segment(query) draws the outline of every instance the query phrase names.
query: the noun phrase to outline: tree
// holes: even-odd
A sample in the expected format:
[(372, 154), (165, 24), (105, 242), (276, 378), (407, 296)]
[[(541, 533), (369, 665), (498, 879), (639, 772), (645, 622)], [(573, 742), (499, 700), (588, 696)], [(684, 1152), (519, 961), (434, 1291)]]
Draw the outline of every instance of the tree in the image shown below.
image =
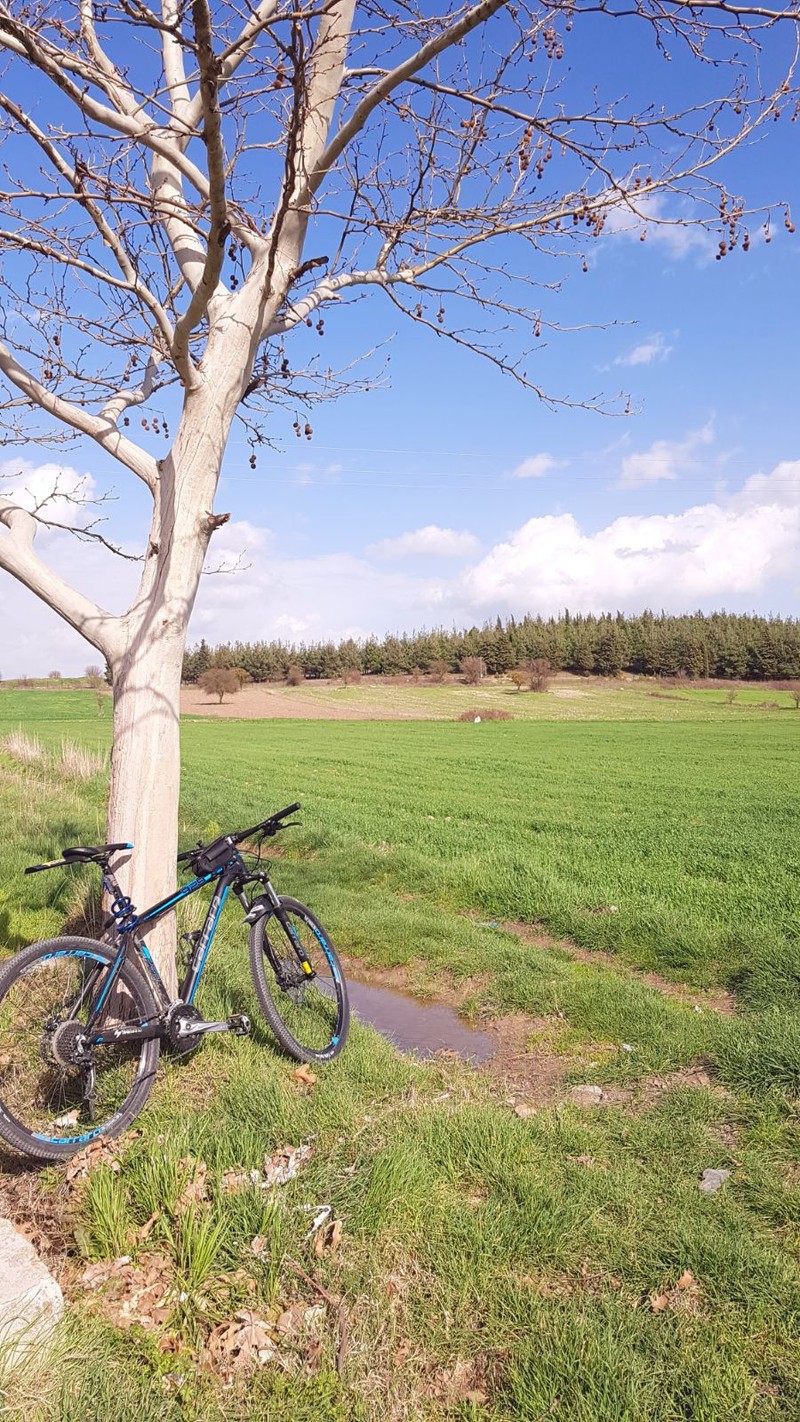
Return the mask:
[(485, 673), (486, 669), (484, 661), (479, 657), (473, 655), (462, 660), (460, 666), (460, 671), (466, 684), (471, 685), (475, 685), (479, 684)]
[[(0, 501), (0, 563), (95, 646), (111, 668), (115, 716), (107, 836), (136, 843), (123, 885), (139, 903), (168, 894), (174, 880), (179, 782), (179, 689), (188, 622), (213, 534), (229, 516), (215, 509), (215, 494), (233, 421), (241, 418), (257, 454), (265, 408), (298, 410), (364, 383), (351, 369), (337, 374), (308, 350), (324, 334), (324, 308), (371, 289), (418, 325), (484, 356), (528, 390), (549, 399), (533, 376), (530, 351), (558, 325), (552, 307), (568, 259), (586, 266), (586, 246), (622, 221), (644, 230), (669, 220), (664, 201), (678, 193), (684, 218), (717, 230), (721, 257), (745, 239), (746, 211), (716, 179), (716, 163), (791, 105), (788, 78), (761, 49), (763, 32), (783, 13), (763, 6), (728, 9), (727, 1), (632, 0), (632, 44), (654, 40), (653, 55), (684, 56), (683, 82), (630, 104), (623, 86), (596, 93), (597, 74), (567, 70), (573, 28), (590, 47), (611, 21), (616, 50), (625, 18), (589, 0), (524, 8), (499, 0), (447, 7), (300, 3), (187, 0), (104, 0), (33, 0), (12, 10), (0, 5), (6, 182), (1, 193), (5, 323), (0, 348), (7, 442), (79, 437), (101, 449), (140, 483), (152, 510), (136, 595), (126, 612), (114, 616), (44, 563), (34, 544), (39, 528), (68, 526), (80, 537), (115, 547), (92, 509), (58, 519), (74, 490), (35, 500), (16, 491)], [(174, 988), (174, 930), (168, 921), (152, 935), (157, 960)], [(293, 417), (297, 437), (314, 435), (306, 413)]]
[(219, 704), (221, 704), (226, 693), (232, 695), (240, 692), (243, 682), (235, 669), (216, 667), (203, 672), (198, 679), (199, 687), (209, 695), (217, 695)]
[(551, 682), (554, 674), (549, 661), (545, 658), (536, 658), (523, 664), (522, 669), (526, 676), (529, 689), (535, 692), (546, 692)]

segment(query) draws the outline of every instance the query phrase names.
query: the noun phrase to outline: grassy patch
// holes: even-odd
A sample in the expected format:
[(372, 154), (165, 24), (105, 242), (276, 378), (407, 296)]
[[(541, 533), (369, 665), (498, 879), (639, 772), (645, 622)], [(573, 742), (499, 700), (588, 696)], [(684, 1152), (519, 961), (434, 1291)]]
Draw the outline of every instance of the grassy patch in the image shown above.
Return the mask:
[[(356, 1023), (346, 1053), (307, 1090), (261, 1028), (252, 1039), (211, 1038), (196, 1056), (163, 1067), (149, 1105), (119, 1155), (72, 1184), (56, 1169), (41, 1178), (50, 1205), (62, 1200), (70, 1244), (66, 1266), (68, 1318), (54, 1351), (4, 1379), (3, 1409), (8, 1418), (325, 1419), (331, 1422), (485, 1417), (500, 1422), (564, 1415), (579, 1422), (790, 1421), (800, 1410), (796, 1333), (800, 1293), (798, 1126), (800, 1044), (793, 1009), (798, 983), (792, 782), (794, 720), (729, 709), (725, 721), (439, 725), (202, 723), (185, 727), (184, 841), (298, 798), (307, 802), (304, 830), (286, 836), (275, 882), (311, 903), (347, 954), (383, 968), (402, 965), (420, 992), (467, 995), (475, 1022), (512, 1012), (530, 1017), (528, 1047), (563, 1056), (569, 1079), (612, 1083), (611, 1106), (548, 1105), (521, 1119), (503, 1082), (451, 1060), (416, 1063)], [(102, 750), (108, 733), (90, 697), (69, 691), (24, 697), (43, 756), (28, 763), (3, 755), (0, 808), (15, 832), (0, 843), (0, 941), (7, 949), (59, 929), (91, 882), (83, 872), (21, 879), (22, 866), (103, 834), (103, 776), (71, 783), (51, 760), (65, 736)], [(502, 919), (524, 919), (690, 984), (733, 983), (743, 1011), (732, 1019), (670, 997), (638, 977), (505, 932)], [(211, 961), (200, 1004), (212, 1016), (257, 1009), (249, 981), (244, 931), (230, 912)], [(258, 1320), (269, 1357), (251, 1368), (233, 1364), (244, 1317)], [(295, 1179), (265, 1188), (265, 1161), (309, 1146)], [(713, 1085), (692, 1087), (669, 1075), (697, 1061), (715, 1064)], [(732, 1172), (717, 1196), (701, 1195), (697, 1181), (707, 1167)]]

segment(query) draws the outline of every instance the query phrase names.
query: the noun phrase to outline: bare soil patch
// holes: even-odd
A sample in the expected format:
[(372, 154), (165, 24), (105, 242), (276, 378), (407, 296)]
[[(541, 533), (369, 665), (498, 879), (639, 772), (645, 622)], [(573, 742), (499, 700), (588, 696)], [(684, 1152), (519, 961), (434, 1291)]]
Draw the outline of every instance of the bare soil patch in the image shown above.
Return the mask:
[[(403, 709), (387, 705), (365, 704), (358, 699), (358, 688), (337, 687), (335, 683), (318, 684), (329, 692), (329, 697), (324, 700), (309, 699), (304, 688), (293, 688), (261, 683), (244, 686), (240, 692), (220, 703), (196, 686), (184, 686), (181, 691), (181, 715), (238, 719), (295, 719), (390, 720), (425, 719), (424, 709), (416, 702)], [(341, 701), (331, 700), (332, 696), (341, 697)]]

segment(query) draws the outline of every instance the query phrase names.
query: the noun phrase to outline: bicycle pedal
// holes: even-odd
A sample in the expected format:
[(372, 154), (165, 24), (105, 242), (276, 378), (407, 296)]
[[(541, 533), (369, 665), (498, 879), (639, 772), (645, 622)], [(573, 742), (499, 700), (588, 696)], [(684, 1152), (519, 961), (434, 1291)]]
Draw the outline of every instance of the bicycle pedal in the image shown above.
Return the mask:
[(242, 1036), (248, 1036), (251, 1031), (251, 1023), (249, 1017), (243, 1014), (238, 1014), (231, 1016), (228, 1020), (228, 1028), (233, 1035)]

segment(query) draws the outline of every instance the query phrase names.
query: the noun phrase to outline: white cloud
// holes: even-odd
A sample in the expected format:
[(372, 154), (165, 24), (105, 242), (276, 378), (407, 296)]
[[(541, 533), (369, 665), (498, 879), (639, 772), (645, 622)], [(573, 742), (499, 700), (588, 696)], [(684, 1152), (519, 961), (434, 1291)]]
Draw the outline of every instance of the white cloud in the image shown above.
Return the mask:
[(552, 470), (564, 466), (565, 461), (558, 460), (549, 454), (543, 452), (525, 459), (513, 470), (510, 477), (517, 479), (539, 478), (544, 476)]
[(0, 464), (0, 497), (11, 499), (31, 511), (40, 511), (42, 518), (70, 527), (87, 523), (86, 502), (95, 497), (96, 485), (91, 475), (81, 474), (72, 467), (51, 461), (35, 466), (28, 460), (10, 458)]
[(632, 196), (633, 207), (621, 201), (606, 209), (604, 234), (642, 241), (663, 251), (673, 258), (681, 259), (693, 253), (709, 259), (715, 255), (720, 239), (696, 224), (674, 207), (668, 208), (666, 194), (653, 193)]
[(673, 481), (682, 472), (694, 466), (697, 462), (695, 457), (699, 450), (713, 443), (714, 437), (713, 423), (709, 421), (705, 426), (698, 430), (690, 432), (681, 441), (656, 440), (647, 451), (632, 454), (626, 457), (622, 463), (619, 487), (629, 489), (664, 480)]
[[(266, 530), (245, 522), (229, 524), (212, 540), (211, 559), (249, 549), (258, 553), (240, 573), (202, 579), (189, 640), (322, 639), (366, 635), (442, 623), (456, 626), (501, 613), (617, 610), (636, 612), (648, 605), (675, 611), (795, 607), (800, 586), (800, 458), (752, 475), (737, 491), (672, 514), (624, 515), (590, 531), (571, 513), (532, 518), (465, 568), (432, 576), (347, 553), (294, 557)], [(5, 677), (81, 670), (98, 655), (22, 586), (0, 571), (0, 670)], [(68, 534), (47, 534), (46, 558), (53, 567), (113, 611), (121, 611), (131, 600), (139, 574), (138, 564), (121, 562), (100, 548), (77, 544)]]
[(476, 610), (518, 612), (528, 608), (551, 614), (564, 607), (585, 612), (607, 609), (638, 610), (649, 605), (677, 611), (697, 607), (709, 609), (743, 598), (757, 598), (772, 580), (796, 576), (800, 551), (800, 463), (785, 463), (759, 484), (750, 479), (742, 491), (725, 502), (694, 506), (678, 514), (621, 517), (594, 533), (585, 533), (571, 513), (532, 519), (496, 547), (464, 577), (465, 593)]
[(673, 350), (673, 346), (667, 343), (663, 334), (657, 333), (641, 343), (637, 344), (626, 354), (618, 357), (614, 360), (613, 365), (635, 367), (664, 361)]
[(383, 540), (368, 547), (368, 553), (386, 559), (422, 556), (445, 558), (460, 558), (476, 552), (480, 546), (479, 540), (472, 533), (428, 525), (417, 530), (405, 533), (397, 537)]

